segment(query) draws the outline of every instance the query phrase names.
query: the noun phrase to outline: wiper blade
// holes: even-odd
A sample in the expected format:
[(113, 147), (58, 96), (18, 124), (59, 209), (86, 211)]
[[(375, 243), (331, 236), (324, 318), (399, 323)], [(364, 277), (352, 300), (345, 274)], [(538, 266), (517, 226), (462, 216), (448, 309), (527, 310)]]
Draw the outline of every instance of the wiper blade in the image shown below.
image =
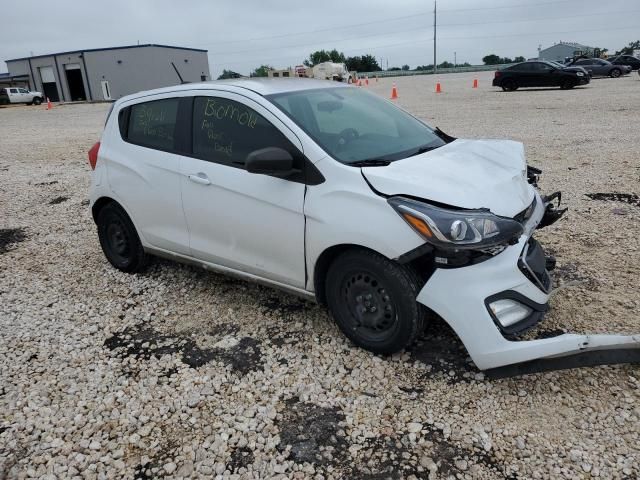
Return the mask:
[(439, 147), (437, 146), (422, 146), (410, 154), (405, 158), (407, 158), (431, 151)]
[(377, 159), (366, 159), (348, 163), (352, 166), (363, 167), (367, 167), (386, 166), (390, 164), (391, 162), (387, 160)]

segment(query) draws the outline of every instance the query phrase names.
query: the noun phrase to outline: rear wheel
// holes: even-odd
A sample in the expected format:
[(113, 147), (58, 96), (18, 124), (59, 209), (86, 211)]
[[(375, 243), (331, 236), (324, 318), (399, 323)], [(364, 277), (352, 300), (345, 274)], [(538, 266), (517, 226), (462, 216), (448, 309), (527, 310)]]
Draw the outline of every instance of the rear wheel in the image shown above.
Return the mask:
[(131, 273), (140, 271), (146, 265), (146, 255), (134, 226), (127, 214), (117, 203), (109, 203), (100, 210), (97, 217), (98, 234), (102, 249), (106, 257), (115, 268), (125, 272)]
[(42, 99), (39, 97), (35, 97), (32, 102), (33, 105), (40, 105), (42, 103)]
[(376, 353), (391, 354), (411, 345), (422, 330), (426, 313), (424, 309), (416, 300), (420, 287), (420, 281), (411, 270), (395, 263), (374, 252), (366, 250), (350, 250), (337, 257), (328, 269), (326, 280), (326, 297), (329, 308), (337, 324), (344, 334), (358, 346)]
[(611, 78), (617, 78), (621, 76), (621, 70), (617, 68), (615, 68), (611, 70), (609, 74)]
[(507, 79), (502, 82), (502, 87), (503, 91), (513, 91), (517, 90), (519, 86), (518, 85), (516, 81), (512, 79)]
[(575, 87), (575, 83), (574, 81), (570, 79), (567, 79), (563, 81), (560, 88), (565, 90), (574, 88)]

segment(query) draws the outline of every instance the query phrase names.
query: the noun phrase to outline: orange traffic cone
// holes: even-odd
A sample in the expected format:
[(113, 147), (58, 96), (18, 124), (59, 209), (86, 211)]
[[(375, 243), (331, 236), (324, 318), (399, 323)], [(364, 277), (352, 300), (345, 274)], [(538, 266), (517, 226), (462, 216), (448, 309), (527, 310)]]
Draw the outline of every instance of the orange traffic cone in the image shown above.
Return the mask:
[(478, 79), (474, 79), (473, 83), (473, 87), (471, 88), (478, 88)]
[(47, 102), (46, 110), (50, 110), (54, 107), (53, 106), (49, 98), (48, 97), (46, 98)]
[(365, 78), (365, 85), (368, 86), (369, 84), (369, 80), (367, 75)]
[(360, 78), (358, 81), (358, 86), (362, 87), (360, 86), (362, 86), (362, 81)]
[(397, 88), (395, 83), (393, 83), (393, 85), (390, 99), (394, 100), (398, 98), (398, 95)]
[(441, 93), (442, 92), (441, 85), (438, 81), (436, 84), (436, 88), (435, 92), (437, 93)]

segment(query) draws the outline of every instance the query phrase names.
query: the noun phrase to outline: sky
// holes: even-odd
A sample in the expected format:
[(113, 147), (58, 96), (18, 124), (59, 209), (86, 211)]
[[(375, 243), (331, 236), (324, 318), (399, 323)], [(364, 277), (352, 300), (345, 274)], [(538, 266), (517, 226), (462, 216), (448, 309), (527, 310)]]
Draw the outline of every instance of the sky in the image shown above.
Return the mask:
[[(83, 0), (20, 0), (3, 9), (0, 37), (0, 60), (73, 50), (153, 43), (207, 49), (213, 79), (225, 69), (247, 74), (262, 63), (283, 69), (300, 64), (314, 50), (336, 48), (347, 56), (373, 54), (385, 67), (426, 65), (433, 63), (433, 0), (324, 0), (313, 2), (294, 0)], [(437, 0), (437, 61), (480, 64), (483, 56), (493, 53), (503, 57), (536, 57), (539, 44), (544, 48), (560, 41), (570, 41), (615, 51), (640, 37), (640, 0), (469, 0)], [(6, 64), (0, 62), (0, 72), (7, 72)]]

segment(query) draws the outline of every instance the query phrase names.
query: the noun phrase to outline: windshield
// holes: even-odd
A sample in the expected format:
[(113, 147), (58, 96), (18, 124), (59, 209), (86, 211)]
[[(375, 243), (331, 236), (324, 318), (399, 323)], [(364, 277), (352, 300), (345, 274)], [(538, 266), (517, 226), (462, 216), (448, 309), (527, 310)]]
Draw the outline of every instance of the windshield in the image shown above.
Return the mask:
[(446, 143), (435, 131), (405, 112), (377, 96), (357, 88), (336, 87), (310, 90), (297, 91), (271, 95), (266, 97), (291, 118), (326, 151), (337, 160), (346, 164), (364, 164), (368, 161), (372, 164), (381, 165), (434, 149)]

